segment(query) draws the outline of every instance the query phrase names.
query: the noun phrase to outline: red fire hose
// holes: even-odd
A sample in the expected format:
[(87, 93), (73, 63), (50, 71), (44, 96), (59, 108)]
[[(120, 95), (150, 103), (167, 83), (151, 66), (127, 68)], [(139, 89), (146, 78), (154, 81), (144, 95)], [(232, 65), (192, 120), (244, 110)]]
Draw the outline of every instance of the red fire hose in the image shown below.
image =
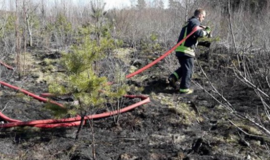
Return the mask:
[[(35, 120), (22, 122), (22, 121), (10, 118), (0, 112), (0, 118), (7, 122), (8, 123), (1, 124), (0, 127), (2, 128), (6, 128), (20, 126), (32, 126), (40, 128), (46, 128), (65, 127), (69, 127), (76, 126), (80, 125), (81, 117), (79, 116), (71, 118), (59, 119), (55, 119)], [(84, 118), (85, 120), (89, 119), (93, 119), (102, 118), (122, 113), (129, 111), (137, 107), (150, 102), (150, 101), (149, 97), (145, 96), (130, 95), (126, 95), (125, 97), (130, 98), (140, 98), (142, 101), (139, 102), (123, 108), (118, 110), (103, 113), (99, 114), (89, 115)], [(172, 48), (160, 57), (151, 63), (140, 69), (126, 76), (126, 78), (130, 78), (138, 74), (151, 67), (163, 59), (171, 53), (182, 43), (188, 38), (195, 32), (200, 29), (202, 28), (198, 27), (194, 27), (191, 33), (178, 43)], [(43, 97), (34, 94), (30, 92), (2, 81), (0, 81), (0, 84), (7, 87), (20, 91), (23, 93), (36, 99), (43, 102), (49, 102), (53, 104), (60, 106), (58, 107), (63, 107), (63, 105), (54, 101), (51, 101)], [(12, 70), (14, 69), (10, 66), (0, 61), (0, 65), (4, 66), (8, 69)]]
[(126, 76), (126, 78), (130, 78), (138, 74), (151, 67), (163, 59), (170, 54), (181, 44), (195, 32), (200, 29), (202, 29), (201, 27), (197, 26), (196, 27), (195, 26), (190, 34), (189, 34), (183, 39), (179, 42), (173, 47), (168, 51), (160, 57), (155, 60), (149, 64), (138, 70)]

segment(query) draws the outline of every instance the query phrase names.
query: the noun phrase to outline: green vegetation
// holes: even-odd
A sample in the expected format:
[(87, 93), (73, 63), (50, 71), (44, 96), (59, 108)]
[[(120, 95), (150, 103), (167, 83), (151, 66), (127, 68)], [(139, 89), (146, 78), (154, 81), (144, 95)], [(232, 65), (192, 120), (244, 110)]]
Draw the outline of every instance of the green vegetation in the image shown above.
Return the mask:
[[(11, 97), (6, 95), (15, 92), (4, 87), (0, 92), (2, 112), (24, 121), (26, 119), (52, 118), (47, 109), (52, 112), (55, 118), (70, 117), (79, 114), (83, 123), (86, 115), (119, 109), (124, 105), (133, 103), (123, 97), (126, 93), (139, 94), (148, 94), (153, 102), (144, 107), (138, 108), (132, 112), (121, 115), (121, 119), (117, 118), (117, 123), (111, 122), (110, 118), (96, 122), (100, 125), (90, 132), (87, 130), (80, 144), (71, 142), (70, 146), (59, 145), (50, 139), (41, 139), (42, 143), (47, 142), (42, 149), (37, 145), (26, 149), (31, 152), (19, 152), (27, 159), (39, 149), (40, 153), (50, 157), (39, 157), (35, 159), (77, 159), (84, 156), (74, 152), (86, 147), (85, 153), (89, 153), (89, 143), (94, 147), (100, 145), (97, 151), (99, 155), (111, 154), (113, 158), (119, 159), (119, 154), (125, 151), (121, 149), (134, 144), (134, 149), (140, 152), (143, 146), (151, 147), (136, 159), (172, 158), (173, 151), (190, 151), (193, 141), (198, 137), (202, 137), (203, 141), (202, 148), (187, 155), (205, 156), (223, 156), (228, 159), (250, 155), (252, 160), (258, 154), (268, 154), (269, 139), (263, 138), (269, 136), (269, 99), (269, 53), (269, 33), (265, 32), (269, 27), (269, 3), (265, 0), (230, 1), (222, 0), (218, 1), (208, 0), (186, 1), (170, 0), (168, 8), (163, 8), (162, 0), (152, 1), (139, 0), (129, 8), (104, 11), (105, 5), (98, 0), (89, 2), (86, 6), (74, 6), (71, 1), (62, 1), (51, 8), (45, 5), (45, 1), (29, 4), (35, 0), (28, 0), (13, 6), (14, 12), (5, 12), (0, 17), (1, 22), (0, 31), (1, 60), (15, 67), (14, 73), (1, 68), (1, 75), (4, 80), (36, 93), (44, 92), (43, 87), (49, 85), (49, 91), (59, 98), (60, 102), (65, 108), (49, 104), (44, 108), (42, 103), (30, 103), (33, 99), (20, 93), (13, 95), (14, 101), (10, 101)], [(195, 67), (192, 86), (196, 90), (192, 96), (183, 96), (178, 94), (165, 84), (165, 78), (179, 65), (173, 53), (147, 71), (128, 81), (127, 85), (126, 75), (144, 66), (157, 58), (175, 45), (183, 23), (192, 15), (194, 8), (203, 7), (207, 10), (206, 18), (202, 25), (211, 26), (213, 30), (213, 38), (203, 38), (198, 41), (208, 41), (212, 43), (210, 48), (201, 47), (196, 50), (196, 61), (202, 67)], [(170, 138), (167, 141), (153, 139), (157, 146), (146, 145), (152, 133)], [(2, 138), (10, 137), (16, 141), (16, 146), (8, 151), (16, 154), (17, 143), (29, 143), (22, 139), (1, 133)], [(74, 137), (73, 133), (69, 134), (60, 132), (56, 139), (61, 143), (65, 138)], [(236, 113), (250, 117), (256, 124), (244, 122)], [(42, 114), (32, 114), (27, 117), (21, 116), (33, 108)], [(174, 144), (175, 138), (173, 134), (185, 136), (184, 140)], [(214, 153), (205, 155), (201, 152), (204, 146)], [(241, 140), (247, 141), (250, 146), (242, 146)], [(32, 134), (26, 133), (26, 139), (32, 140)], [(2, 148), (9, 148), (11, 144), (5, 142)], [(234, 108), (237, 112), (228, 111), (228, 107)], [(17, 80), (18, 71), (21, 75), (21, 81)], [(144, 157), (151, 152), (153, 152), (153, 157)], [(62, 151), (57, 150), (58, 146), (64, 146)], [(160, 152), (160, 156), (154, 154), (155, 151)], [(62, 154), (68, 154), (68, 158), (64, 158)], [(110, 80), (115, 83), (108, 86)], [(33, 44), (28, 40), (33, 37)], [(101, 156), (96, 159), (107, 159)], [(227, 121), (235, 122), (235, 126)], [(56, 134), (56, 128), (51, 131)], [(49, 154), (43, 153), (47, 149)], [(88, 134), (94, 137), (89, 139)], [(33, 144), (40, 141), (36, 139)], [(18, 127), (23, 130), (28, 128)], [(201, 159), (206, 157), (195, 157)], [(95, 153), (94, 148), (91, 153)], [(26, 109), (22, 110), (23, 105)]]
[(4, 36), (10, 34), (14, 34), (15, 26), (16, 16), (12, 14), (10, 14), (8, 15), (4, 17), (3, 16), (3, 20), (4, 22), (3, 27), (0, 31), (0, 38), (4, 38)]
[(82, 44), (73, 46), (70, 53), (63, 53), (63, 56), (61, 60), (64, 68), (66, 69), (66, 75), (63, 76), (60, 81), (56, 81), (49, 86), (49, 92), (59, 95), (71, 94), (78, 103), (68, 106), (70, 114), (75, 115), (79, 113), (80, 115), (84, 115), (90, 111), (91, 107), (97, 107), (101, 105), (106, 101), (106, 97), (118, 97), (122, 96), (127, 92), (125, 91), (126, 87), (125, 86), (120, 88), (116, 91), (114, 91), (111, 85), (108, 85), (107, 77), (98, 77), (94, 69), (94, 62), (102, 58), (107, 49), (113, 46), (112, 42), (101, 39), (100, 45), (97, 44), (97, 41), (93, 40), (86, 36), (83, 40)]

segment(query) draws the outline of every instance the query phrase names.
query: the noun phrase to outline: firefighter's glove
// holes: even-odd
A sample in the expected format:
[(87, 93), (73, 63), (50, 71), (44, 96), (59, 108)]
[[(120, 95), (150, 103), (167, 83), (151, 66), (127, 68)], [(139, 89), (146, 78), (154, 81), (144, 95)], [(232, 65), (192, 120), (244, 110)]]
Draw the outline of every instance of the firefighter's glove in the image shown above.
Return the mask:
[(210, 26), (209, 28), (208, 25), (205, 29), (205, 30), (207, 33), (208, 34), (212, 33), (211, 32)]
[(205, 30), (207, 34), (206, 36), (209, 38), (213, 37), (212, 36), (210, 27), (207, 26), (205, 29)]

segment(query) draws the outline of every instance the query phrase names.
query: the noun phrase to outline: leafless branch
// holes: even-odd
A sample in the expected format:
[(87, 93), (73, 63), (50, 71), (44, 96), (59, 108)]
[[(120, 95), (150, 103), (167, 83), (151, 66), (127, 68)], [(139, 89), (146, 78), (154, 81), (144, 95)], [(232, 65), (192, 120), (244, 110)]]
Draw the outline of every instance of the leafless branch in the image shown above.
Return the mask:
[(226, 102), (227, 105), (224, 105), (224, 103), (223, 103), (217, 99), (214, 95), (209, 92), (203, 87), (198, 83), (196, 83), (198, 86), (208, 93), (208, 95), (209, 95), (213, 98), (219, 103), (223, 105), (229, 109), (232, 112), (236, 111), (234, 110), (232, 105), (231, 104), (217, 89), (213, 84), (207, 75), (204, 70), (201, 66), (199, 62), (197, 60), (198, 67), (199, 65), (201, 72), (202, 70), (203, 75), (204, 75), (211, 86), (213, 90), (212, 91), (218, 95), (218, 96), (222, 98), (222, 100)]
[(4, 108), (0, 111), (3, 112), (4, 112), (4, 111), (8, 105), (9, 104), (9, 100), (5, 105)]
[(270, 84), (267, 76), (266, 75), (266, 80), (268, 87), (269, 88), (270, 88)]
[(259, 91), (259, 92), (268, 98), (269, 98), (269, 95), (261, 90), (261, 89), (251, 82), (245, 77), (244, 77), (240, 71), (238, 70), (234, 70), (234, 72), (237, 78), (244, 83), (247, 84), (247, 85), (255, 90)]
[(240, 127), (235, 124), (232, 120), (228, 120), (230, 123), (240, 131), (246, 135), (251, 137), (255, 137), (259, 138), (268, 139), (268, 137), (261, 136), (257, 135), (251, 134), (247, 132)]

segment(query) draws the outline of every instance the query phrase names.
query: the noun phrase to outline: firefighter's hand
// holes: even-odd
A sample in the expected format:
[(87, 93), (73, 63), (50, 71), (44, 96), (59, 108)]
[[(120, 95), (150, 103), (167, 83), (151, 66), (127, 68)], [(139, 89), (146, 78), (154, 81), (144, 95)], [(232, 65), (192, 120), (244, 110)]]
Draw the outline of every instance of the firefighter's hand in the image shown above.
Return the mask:
[(210, 27), (206, 26), (208, 27), (205, 27), (205, 31), (209, 34), (211, 33), (211, 31)]
[(207, 26), (204, 30), (207, 32), (207, 37), (210, 38), (212, 37), (212, 35), (210, 27)]

